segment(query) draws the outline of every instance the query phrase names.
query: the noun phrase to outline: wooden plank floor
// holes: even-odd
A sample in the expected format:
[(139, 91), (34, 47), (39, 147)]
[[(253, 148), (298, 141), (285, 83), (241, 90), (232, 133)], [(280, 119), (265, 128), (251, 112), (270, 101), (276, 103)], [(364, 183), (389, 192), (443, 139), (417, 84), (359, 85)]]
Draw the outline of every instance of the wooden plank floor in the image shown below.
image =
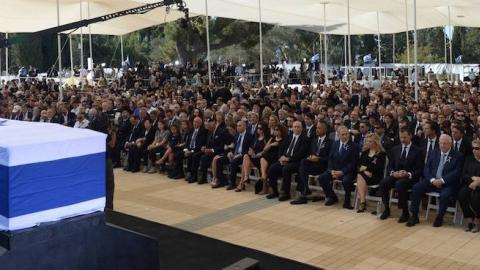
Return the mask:
[(209, 185), (189, 184), (182, 180), (170, 180), (163, 175), (157, 174), (130, 173), (120, 170), (116, 170), (115, 210), (146, 219), (184, 229), (207, 236), (328, 269), (480, 269), (480, 234), (466, 233), (461, 227), (449, 225), (439, 228), (431, 228), (434, 212), (428, 221), (421, 219), (421, 224), (413, 228), (408, 228), (403, 224), (397, 224), (395, 217), (383, 222), (369, 213), (358, 214), (350, 210), (343, 210), (340, 206), (330, 207), (323, 206), (323, 202), (297, 206), (293, 206), (285, 202), (272, 201), (253, 194), (252, 187), (248, 187), (247, 191), (239, 193), (222, 189), (212, 190)]

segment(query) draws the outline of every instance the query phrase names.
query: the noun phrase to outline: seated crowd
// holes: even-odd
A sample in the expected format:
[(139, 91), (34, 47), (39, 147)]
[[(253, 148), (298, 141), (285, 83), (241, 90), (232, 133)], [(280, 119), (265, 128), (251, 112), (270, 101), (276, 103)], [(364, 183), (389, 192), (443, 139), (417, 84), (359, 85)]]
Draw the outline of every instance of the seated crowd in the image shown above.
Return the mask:
[[(398, 196), (398, 207), (402, 210), (398, 221), (410, 227), (419, 223), (419, 205), (427, 192), (439, 193), (439, 208), (433, 226), (442, 226), (446, 210), (458, 200), (466, 220), (467, 230), (477, 232), (480, 228), (480, 100), (477, 90), (466, 84), (430, 83), (421, 86), (418, 101), (414, 99), (414, 90), (412, 86), (385, 81), (380, 89), (367, 88), (354, 82), (351, 95), (347, 83), (337, 82), (333, 85), (304, 86), (299, 89), (272, 85), (262, 88), (248, 82), (226, 83), (211, 85), (199, 83), (195, 86), (185, 83), (162, 80), (161, 71), (152, 69), (150, 82), (157, 80), (156, 87), (142, 87), (143, 79), (136, 80), (133, 88), (120, 89), (116, 81), (108, 86), (93, 85), (83, 87), (65, 86), (63, 100), (59, 100), (58, 87), (46, 87), (44, 82), (33, 80), (2, 82), (2, 95), (0, 101), (0, 117), (17, 120), (56, 123), (76, 128), (89, 128), (115, 136), (115, 143), (107, 145), (115, 167), (124, 166), (125, 171), (149, 173), (163, 172), (173, 179), (185, 179), (188, 183), (209, 184), (215, 189), (220, 188), (242, 192), (251, 181), (253, 168), (257, 170), (259, 179), (255, 184), (255, 193), (296, 205), (325, 199), (325, 206), (337, 205), (339, 186), (344, 191), (343, 208), (353, 209), (352, 193), (358, 192), (358, 213), (366, 211), (368, 194), (375, 193), (382, 198), (383, 210), (379, 218), (383, 220), (391, 217), (390, 202), (392, 191)], [(311, 195), (320, 187), (326, 197)], [(293, 185), (299, 195), (291, 199)]]

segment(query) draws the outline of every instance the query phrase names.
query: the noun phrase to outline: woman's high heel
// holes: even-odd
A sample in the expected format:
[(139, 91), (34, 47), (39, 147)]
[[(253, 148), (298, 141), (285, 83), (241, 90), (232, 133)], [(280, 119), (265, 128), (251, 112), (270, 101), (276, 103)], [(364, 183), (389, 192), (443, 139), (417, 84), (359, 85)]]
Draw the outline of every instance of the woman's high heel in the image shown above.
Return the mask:
[(357, 213), (362, 213), (366, 211), (366, 202), (360, 202), (359, 209), (358, 207)]

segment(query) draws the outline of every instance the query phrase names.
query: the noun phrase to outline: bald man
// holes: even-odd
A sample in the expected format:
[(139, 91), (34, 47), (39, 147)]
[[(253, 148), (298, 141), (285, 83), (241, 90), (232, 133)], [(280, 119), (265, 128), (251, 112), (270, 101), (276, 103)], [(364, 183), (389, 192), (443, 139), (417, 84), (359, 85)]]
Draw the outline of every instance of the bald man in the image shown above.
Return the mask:
[(410, 209), (412, 214), (407, 223), (406, 226), (411, 227), (419, 223), (418, 213), (420, 200), (425, 193), (432, 192), (438, 192), (440, 195), (440, 199), (438, 213), (432, 227), (439, 227), (443, 225), (443, 218), (451, 198), (455, 195), (459, 187), (461, 179), (461, 173), (463, 165), (463, 157), (461, 153), (452, 149), (452, 138), (448, 135), (442, 134), (439, 139), (439, 149), (432, 152), (429, 156), (425, 166), (423, 175), (424, 179), (413, 186), (411, 197), (411, 204)]

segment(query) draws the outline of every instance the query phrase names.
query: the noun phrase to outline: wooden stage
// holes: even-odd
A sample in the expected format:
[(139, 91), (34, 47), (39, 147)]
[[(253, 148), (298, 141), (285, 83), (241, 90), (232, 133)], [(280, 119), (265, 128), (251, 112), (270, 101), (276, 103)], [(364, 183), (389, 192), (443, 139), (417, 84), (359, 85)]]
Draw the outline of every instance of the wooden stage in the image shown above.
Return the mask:
[[(183, 180), (171, 180), (160, 174), (131, 173), (116, 169), (115, 210), (239, 245), (255, 249), (327, 269), (480, 269), (480, 233), (465, 233), (461, 226), (451, 226), (451, 215), (447, 214), (444, 227), (434, 229), (431, 225), (436, 214), (432, 212), (428, 221), (421, 219), (421, 223), (413, 228), (397, 223), (398, 213), (393, 213), (394, 218), (382, 221), (368, 212), (358, 214), (354, 211), (342, 209), (340, 204), (333, 207), (325, 207), (322, 202), (309, 203), (305, 205), (293, 206), (289, 203), (266, 199), (253, 193), (253, 186), (248, 186), (246, 191), (238, 193), (221, 189), (214, 190), (208, 185), (189, 184)], [(375, 206), (372, 202), (368, 210), (374, 210)]]

